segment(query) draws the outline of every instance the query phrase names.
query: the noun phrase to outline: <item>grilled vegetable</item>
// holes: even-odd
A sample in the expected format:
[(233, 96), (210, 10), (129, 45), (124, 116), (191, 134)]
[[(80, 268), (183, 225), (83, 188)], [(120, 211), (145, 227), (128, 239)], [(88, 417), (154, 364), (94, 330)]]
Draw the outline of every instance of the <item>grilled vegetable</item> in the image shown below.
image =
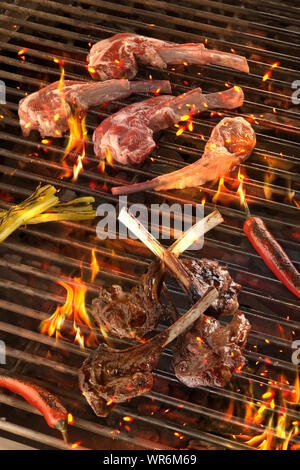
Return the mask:
[(56, 397), (45, 389), (36, 384), (30, 382), (13, 376), (6, 372), (0, 371), (0, 386), (20, 395), (29, 403), (39, 410), (42, 414), (50, 427), (57, 429), (62, 432), (65, 432), (67, 428), (67, 411)]
[(54, 195), (57, 190), (52, 186), (48, 185), (41, 188), (39, 187), (30, 197), (20, 204), (12, 207), (10, 210), (0, 210), (0, 242), (4, 241), (12, 232), (22, 225), (33, 224), (63, 220), (84, 220), (96, 218), (96, 212), (91, 205), (94, 201), (94, 197), (81, 197), (65, 203), (59, 203), (58, 197)]
[(65, 220), (83, 220), (92, 219), (96, 217), (96, 212), (91, 205), (95, 200), (93, 197), (81, 197), (65, 203), (60, 203), (52, 207), (48, 211), (34, 217), (27, 222), (29, 224), (35, 224), (54, 221)]
[(248, 217), (244, 224), (244, 231), (252, 245), (260, 255), (265, 263), (279, 280), (292, 292), (298, 297), (300, 298), (300, 273), (299, 273), (286, 253), (267, 228), (263, 220), (257, 217)]
[(37, 188), (35, 192), (24, 201), (18, 205), (14, 206), (10, 209), (9, 209), (0, 222), (0, 242), (4, 241), (10, 234), (22, 225), (26, 224), (31, 219), (55, 205), (59, 202), (58, 197), (55, 196), (56, 190), (53, 186), (47, 185), (46, 186)]

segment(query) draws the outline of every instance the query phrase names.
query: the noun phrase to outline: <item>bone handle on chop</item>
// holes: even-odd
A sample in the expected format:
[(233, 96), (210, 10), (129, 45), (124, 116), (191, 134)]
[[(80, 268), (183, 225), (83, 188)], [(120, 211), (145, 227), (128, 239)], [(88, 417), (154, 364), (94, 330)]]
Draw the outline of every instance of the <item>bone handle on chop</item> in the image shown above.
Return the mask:
[[(223, 221), (221, 214), (217, 211), (215, 211), (204, 219), (200, 221), (196, 224), (181, 237), (171, 246), (172, 252), (164, 248), (147, 230), (134, 216), (130, 214), (126, 208), (123, 208), (120, 212), (118, 219), (131, 231), (163, 262), (174, 278), (178, 280), (181, 285), (194, 302), (200, 297), (197, 293), (201, 292), (201, 287), (199, 282), (195, 276), (191, 276), (186, 270), (183, 264), (177, 258), (185, 249), (193, 243), (203, 234)], [(203, 232), (200, 234), (202, 226)]]
[(213, 287), (212, 287), (194, 304), (188, 312), (183, 315), (177, 320), (166, 330), (165, 330), (157, 336), (163, 335), (165, 339), (163, 340), (162, 347), (164, 347), (175, 339), (181, 334), (189, 328), (207, 309), (219, 296), (218, 291)]
[(186, 231), (168, 248), (168, 251), (177, 257), (187, 249), (202, 236), (216, 226), (224, 221), (219, 211), (215, 210), (204, 218), (199, 221)]

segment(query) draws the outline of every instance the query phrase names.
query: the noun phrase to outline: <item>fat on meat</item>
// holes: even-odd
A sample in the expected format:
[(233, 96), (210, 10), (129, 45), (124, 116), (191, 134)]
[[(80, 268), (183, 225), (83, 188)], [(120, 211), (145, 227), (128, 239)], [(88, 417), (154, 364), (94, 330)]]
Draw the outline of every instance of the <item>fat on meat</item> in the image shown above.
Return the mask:
[(93, 134), (94, 150), (95, 154), (101, 159), (109, 158), (123, 164), (137, 164), (142, 162), (156, 146), (153, 136), (155, 132), (165, 129), (180, 121), (183, 116), (187, 114), (191, 116), (210, 109), (233, 109), (239, 107), (243, 104), (244, 94), (240, 87), (236, 86), (228, 90), (204, 95), (199, 87), (179, 96), (157, 96), (125, 107), (107, 118), (97, 127)]
[(87, 60), (89, 65), (88, 69), (94, 79), (101, 80), (105, 80), (113, 78), (126, 78), (131, 79), (135, 77), (138, 71), (138, 64), (149, 65), (163, 69), (167, 68), (167, 64), (194, 64), (198, 65), (215, 64), (239, 70), (243, 72), (249, 73), (249, 68), (246, 58), (236, 54), (206, 49), (204, 45), (200, 43), (178, 44), (129, 33), (120, 33), (98, 42), (92, 47), (88, 55)]

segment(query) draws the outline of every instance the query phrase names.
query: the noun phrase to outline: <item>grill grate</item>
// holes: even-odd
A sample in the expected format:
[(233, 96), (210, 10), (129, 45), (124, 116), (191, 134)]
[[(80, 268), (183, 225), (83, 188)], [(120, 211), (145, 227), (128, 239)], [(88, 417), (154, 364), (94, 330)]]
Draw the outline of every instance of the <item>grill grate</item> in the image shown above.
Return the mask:
[[(252, 116), (257, 136), (257, 146), (251, 157), (242, 167), (247, 176), (245, 187), (253, 215), (261, 215), (299, 269), (299, 212), (291, 197), (300, 202), (298, 143), (300, 128), (299, 109), (291, 103), (291, 84), (299, 75), (300, 24), (296, 0), (286, 7), (281, 3), (269, 1), (233, 1), (190, 0), (188, 7), (183, 0), (175, 3), (153, 0), (118, 1), (86, 0), (68, 2), (44, 0), (0, 2), (0, 78), (7, 84), (7, 105), (0, 106), (1, 172), (0, 186), (1, 206), (7, 208), (13, 203), (5, 194), (19, 202), (29, 195), (40, 181), (62, 188), (62, 194), (90, 195), (95, 197), (97, 205), (104, 202), (119, 203), (104, 187), (145, 180), (162, 173), (180, 168), (199, 157), (214, 125), (218, 122), (219, 116), (194, 119), (194, 130), (176, 137), (174, 129), (168, 129), (159, 136), (154, 162), (146, 161), (137, 169), (115, 165), (103, 174), (95, 170), (98, 164), (89, 141), (86, 168), (76, 183), (60, 178), (64, 139), (52, 140), (51, 145), (44, 145), (34, 134), (25, 139), (20, 131), (17, 115), (18, 102), (24, 95), (60, 78), (60, 71), (53, 59), (64, 59), (67, 80), (89, 78), (84, 68), (88, 45), (117, 32), (127, 31), (177, 42), (207, 41), (207, 47), (227, 51), (233, 48), (248, 59), (251, 72), (249, 76), (215, 66), (163, 71), (147, 67), (139, 71), (139, 78), (170, 79), (174, 94), (180, 94), (198, 85), (206, 92), (224, 90), (225, 82), (242, 86), (245, 93), (244, 117)], [(246, 351), (247, 365), (225, 390), (211, 387), (190, 390), (178, 383), (170, 368), (171, 348), (163, 352), (156, 372), (153, 392), (116, 408), (107, 419), (97, 419), (80, 394), (77, 384), (77, 368), (87, 353), (75, 345), (54, 340), (39, 333), (39, 323), (51, 313), (57, 304), (64, 304), (63, 291), (56, 287), (55, 281), (82, 271), (89, 280), (91, 250), (95, 247), (101, 270), (94, 284), (87, 282), (88, 306), (102, 284), (116, 282), (128, 287), (136, 283), (149, 264), (151, 254), (138, 242), (102, 242), (96, 238), (96, 222), (80, 223), (69, 222), (22, 228), (0, 246), (0, 331), (7, 344), (7, 368), (33, 378), (58, 395), (76, 418), (69, 434), (72, 442), (80, 442), (79, 448), (103, 449), (132, 448), (160, 449), (193, 448), (252, 449), (231, 436), (241, 433), (262, 432), (265, 428), (244, 420), (247, 405), (258, 409), (263, 402), (261, 396), (266, 389), (291, 391), (295, 377), (295, 367), (291, 362), (291, 340), (298, 338), (300, 326), (300, 307), (296, 300), (269, 271), (247, 241), (242, 229), (244, 214), (236, 197), (228, 206), (220, 201), (220, 209), (226, 222), (207, 235), (201, 255), (227, 264), (234, 279), (243, 285), (239, 306), (253, 326)], [(0, 393), (1, 412), (0, 433), (40, 448), (65, 448), (56, 433), (47, 427), (32, 407), (9, 393)], [(213, 209), (212, 197), (218, 192), (217, 185), (207, 188), (129, 196), (129, 202), (180, 202), (195, 205), (205, 196), (207, 213)], [(140, 95), (88, 113), (87, 122), (89, 137), (96, 123), (116, 109), (145, 96)], [(176, 302), (184, 311), (185, 297), (174, 283), (167, 285)], [(276, 60), (281, 63), (265, 83), (261, 78)], [(298, 408), (288, 408), (287, 415), (290, 420), (299, 420)], [(131, 430), (124, 428), (123, 416), (132, 416)], [(26, 49), (24, 62), (18, 55), (19, 49)], [(266, 187), (265, 179), (267, 174), (273, 175)], [(234, 182), (234, 176), (226, 179), (228, 186)], [(290, 442), (298, 443), (295, 435)]]

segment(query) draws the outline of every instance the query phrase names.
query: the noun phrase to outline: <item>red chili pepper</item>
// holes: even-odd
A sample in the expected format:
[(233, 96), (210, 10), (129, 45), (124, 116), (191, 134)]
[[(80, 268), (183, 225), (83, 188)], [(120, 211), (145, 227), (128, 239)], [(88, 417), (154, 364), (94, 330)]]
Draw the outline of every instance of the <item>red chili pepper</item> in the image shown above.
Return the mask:
[(57, 429), (62, 432), (66, 431), (67, 425), (67, 411), (56, 397), (45, 389), (36, 384), (30, 382), (26, 380), (12, 376), (8, 373), (0, 371), (0, 387), (3, 387), (22, 396), (25, 400), (31, 404), (41, 412), (49, 426)]
[(292, 292), (298, 297), (300, 297), (300, 275), (299, 273), (286, 253), (268, 230), (264, 222), (259, 217), (248, 217), (244, 224), (244, 231), (252, 245), (260, 255), (266, 264), (279, 280)]

